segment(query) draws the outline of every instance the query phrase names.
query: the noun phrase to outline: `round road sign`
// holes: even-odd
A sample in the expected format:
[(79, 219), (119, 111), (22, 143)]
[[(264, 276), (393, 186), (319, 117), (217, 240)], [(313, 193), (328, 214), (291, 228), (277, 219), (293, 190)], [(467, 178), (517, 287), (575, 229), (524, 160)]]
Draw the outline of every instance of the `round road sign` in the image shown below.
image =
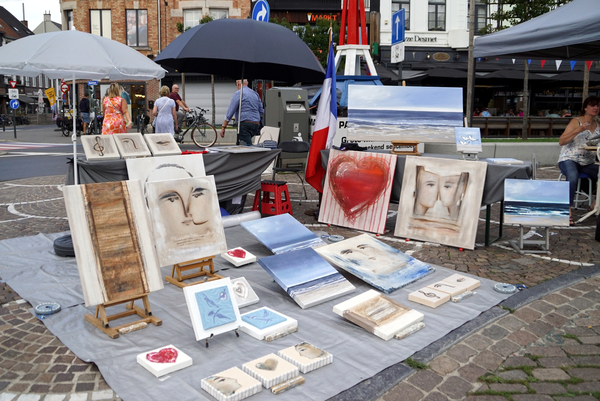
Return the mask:
[(14, 109), (18, 109), (20, 105), (20, 104), (19, 100), (15, 99), (11, 99), (9, 103), (11, 108)]
[(61, 92), (65, 94), (69, 91), (69, 87), (66, 83), (62, 83), (61, 86)]

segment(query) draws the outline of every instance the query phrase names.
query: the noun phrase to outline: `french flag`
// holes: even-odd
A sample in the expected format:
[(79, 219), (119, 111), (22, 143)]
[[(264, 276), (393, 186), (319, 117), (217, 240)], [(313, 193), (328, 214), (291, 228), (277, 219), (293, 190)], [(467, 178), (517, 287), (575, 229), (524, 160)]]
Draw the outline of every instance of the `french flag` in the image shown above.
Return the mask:
[(336, 131), (337, 125), (337, 103), (336, 84), (335, 61), (333, 47), (333, 41), (331, 41), (328, 57), (326, 76), (323, 84), (319, 101), (315, 125), (310, 148), (305, 175), (306, 182), (308, 183), (319, 192), (323, 192), (322, 182), (325, 175), (325, 171), (321, 164), (321, 159), (320, 150), (331, 148)]

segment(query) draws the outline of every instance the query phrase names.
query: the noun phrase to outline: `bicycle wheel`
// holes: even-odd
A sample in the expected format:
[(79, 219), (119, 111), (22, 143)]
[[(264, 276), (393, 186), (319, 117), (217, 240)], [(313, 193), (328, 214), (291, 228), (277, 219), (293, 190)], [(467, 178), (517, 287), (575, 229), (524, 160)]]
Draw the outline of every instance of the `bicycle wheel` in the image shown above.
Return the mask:
[(68, 120), (64, 119), (63, 119), (61, 123), (61, 127), (62, 135), (66, 137), (68, 137), (71, 133), (72, 135), (72, 125), (70, 125), (68, 124)]
[(217, 139), (217, 132), (215, 127), (207, 123), (202, 123), (192, 129), (191, 137), (193, 141), (198, 147), (203, 148), (207, 148), (212, 146), (216, 143)]

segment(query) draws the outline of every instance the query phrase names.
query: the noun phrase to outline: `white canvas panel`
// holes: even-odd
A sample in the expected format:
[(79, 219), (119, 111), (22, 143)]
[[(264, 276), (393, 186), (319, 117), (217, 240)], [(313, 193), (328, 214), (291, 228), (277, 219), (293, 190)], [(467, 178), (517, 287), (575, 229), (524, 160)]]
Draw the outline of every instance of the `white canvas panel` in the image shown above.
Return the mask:
[(155, 134), (146, 134), (143, 136), (153, 156), (181, 155), (181, 150), (178, 145), (173, 136), (169, 133), (157, 133)]
[(471, 153), (482, 153), (482, 148), (480, 128), (460, 127), (455, 127), (455, 135), (457, 150), (458, 152)]
[(262, 387), (260, 382), (236, 367), (229, 369), (205, 378), (201, 380), (201, 388), (207, 392), (216, 399), (220, 401), (240, 401), (261, 391)]
[(333, 355), (319, 348), (312, 344), (306, 342), (302, 342), (282, 350), (278, 351), (278, 355), (289, 362), (299, 367), (300, 371), (304, 374), (329, 364), (333, 363)]
[(397, 159), (396, 155), (389, 154), (348, 151), (340, 151), (332, 149), (330, 154), (319, 216), (319, 222), (337, 225), (377, 233), (383, 233), (385, 229), (385, 224), (396, 164)]
[(236, 298), (239, 308), (255, 304), (259, 302), (259, 298), (248, 282), (244, 277), (239, 277), (241, 278), (232, 279), (232, 286), (233, 292)]
[(128, 133), (124, 134), (113, 134), (114, 139), (118, 150), (122, 158), (126, 158), (145, 157), (151, 156), (151, 153), (141, 133)]
[(209, 176), (147, 183), (147, 199), (153, 224), (156, 248), (161, 266), (176, 264), (217, 255), (227, 250), (226, 242), (214, 180), (214, 176)]
[(289, 362), (274, 354), (270, 354), (244, 364), (242, 366), (243, 371), (247, 373), (262, 383), (265, 388), (270, 388), (287, 380), (294, 378), (299, 375), (299, 369)]
[(240, 267), (247, 264), (255, 262), (257, 260), (256, 256), (244, 249), (240, 247), (231, 249), (226, 252), (221, 254), (223, 258), (237, 267)]
[(193, 363), (192, 358), (172, 345), (166, 345), (168, 346), (158, 348), (154, 350), (138, 354), (136, 359), (138, 363), (157, 377), (160, 377), (192, 365)]
[(80, 137), (87, 160), (92, 161), (114, 160), (122, 158), (121, 157), (115, 143), (112, 135), (92, 135), (94, 136), (85, 135)]
[(469, 249), (474, 249), (477, 226), (487, 167), (487, 163), (481, 162), (407, 156), (403, 179), (397, 220), (394, 235), (409, 238)]
[(242, 323), (240, 329), (254, 338), (258, 340), (264, 340), (271, 341), (275, 339), (283, 337), (298, 330), (298, 324), (297, 320), (283, 314), (275, 311), (267, 307), (263, 307), (246, 313), (241, 315), (242, 319)]
[(241, 324), (241, 320), (239, 310), (236, 299), (233, 293), (230, 278), (216, 280), (185, 287), (183, 290), (195, 335), (197, 341), (208, 338), (215, 335), (238, 329)]

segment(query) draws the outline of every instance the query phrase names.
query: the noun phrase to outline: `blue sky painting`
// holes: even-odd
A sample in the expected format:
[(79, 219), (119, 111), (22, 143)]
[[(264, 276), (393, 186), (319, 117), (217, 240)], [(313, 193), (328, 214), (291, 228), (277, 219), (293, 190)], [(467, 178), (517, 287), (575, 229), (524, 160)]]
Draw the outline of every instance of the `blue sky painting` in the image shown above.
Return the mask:
[(455, 127), (455, 138), (458, 152), (473, 153), (478, 153), (482, 152), (482, 146), (480, 130), (479, 128), (459, 127)]
[(265, 308), (262, 308), (257, 310), (247, 313), (241, 316), (242, 320), (247, 323), (261, 330), (275, 325), (286, 321), (287, 318), (270, 310)]
[(245, 229), (274, 253), (278, 254), (292, 250), (301, 249), (323, 244), (323, 241), (292, 216), (286, 213), (261, 219), (244, 222), (240, 223)]
[(517, 224), (528, 226), (544, 227), (557, 226), (569, 226), (569, 183), (564, 181), (523, 180), (513, 179), (506, 179), (504, 187), (504, 214), (506, 223)]
[(415, 281), (435, 271), (433, 267), (365, 234), (322, 247), (316, 250), (320, 255), (333, 264), (347, 271), (376, 288), (386, 293), (390, 293)]
[(463, 127), (463, 113), (462, 88), (415, 87), (350, 85), (348, 95), (348, 139), (403, 140), (407, 141), (455, 143), (454, 127)]

